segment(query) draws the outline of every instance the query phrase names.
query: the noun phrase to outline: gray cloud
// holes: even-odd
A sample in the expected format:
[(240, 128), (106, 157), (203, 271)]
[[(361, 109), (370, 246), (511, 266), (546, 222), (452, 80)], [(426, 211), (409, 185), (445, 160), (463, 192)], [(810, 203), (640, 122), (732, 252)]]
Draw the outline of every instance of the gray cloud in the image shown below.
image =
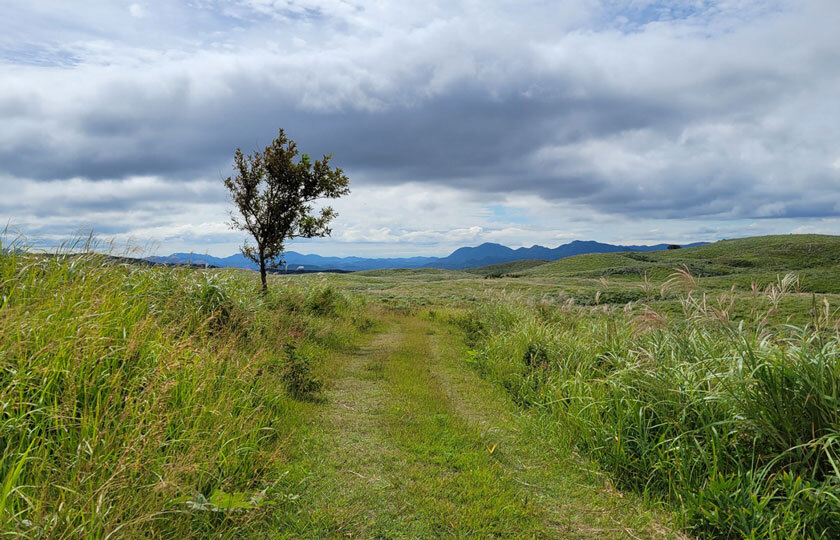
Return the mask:
[[(281, 125), (309, 154), (333, 153), (358, 186), (396, 186), (409, 182), (448, 187), (480, 198), (522, 195), (605, 214), (668, 220), (692, 217), (721, 220), (839, 217), (840, 211), (840, 107), (835, 97), (840, 94), (840, 8), (829, 0), (802, 2), (614, 2), (431, 4), (422, 7), (354, 4), (335, 0), (278, 1), (244, 0), (234, 3), (205, 1), (179, 6), (161, 2), (98, 2), (73, 11), (61, 4), (2, 8), (19, 24), (0, 44), (0, 115), (0, 176), (11, 197), (0, 208), (3, 215), (24, 212), (38, 218), (108, 210), (177, 213), (192, 205), (224, 201), (222, 190), (195, 191), (196, 181), (215, 182), (229, 174), (233, 148), (252, 150), (267, 143)], [(8, 189), (15, 182), (65, 182), (78, 178), (111, 187), (53, 204), (48, 187), (41, 196)], [(140, 190), (117, 193), (120, 181), (149, 176), (157, 180)]]

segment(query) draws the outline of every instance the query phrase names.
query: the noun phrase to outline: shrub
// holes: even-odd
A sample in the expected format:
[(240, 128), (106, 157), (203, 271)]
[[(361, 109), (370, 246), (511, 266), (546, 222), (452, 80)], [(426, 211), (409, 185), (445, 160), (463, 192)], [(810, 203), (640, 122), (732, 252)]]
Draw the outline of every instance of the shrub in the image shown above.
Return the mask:
[(625, 304), (638, 301), (645, 299), (646, 295), (643, 291), (635, 290), (617, 290), (615, 291), (601, 291), (597, 292), (591, 296), (576, 297), (576, 304), (587, 306), (602, 304)]
[(473, 346), (483, 339), (486, 331), (486, 326), (482, 319), (480, 314), (476, 311), (471, 310), (466, 312), (460, 313), (453, 316), (451, 320), (458, 327), (464, 331), (466, 337), (466, 341), (469, 346)]
[(316, 286), (309, 291), (304, 306), (309, 313), (320, 316), (336, 316), (340, 310), (345, 309), (348, 304), (347, 299), (339, 292), (331, 286)]
[(285, 349), (286, 357), (281, 377), (287, 389), (292, 396), (298, 399), (310, 400), (322, 388), (322, 382), (313, 376), (311, 367), (312, 361), (311, 357), (301, 351), (293, 343), (287, 343)]

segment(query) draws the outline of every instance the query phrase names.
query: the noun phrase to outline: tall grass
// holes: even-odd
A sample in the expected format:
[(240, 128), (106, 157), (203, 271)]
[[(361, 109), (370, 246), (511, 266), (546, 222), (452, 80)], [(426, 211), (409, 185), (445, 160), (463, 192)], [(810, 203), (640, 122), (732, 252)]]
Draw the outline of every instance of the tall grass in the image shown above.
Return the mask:
[(0, 252), (0, 535), (25, 538), (165, 538), (200, 535), (235, 538), (252, 534), (256, 527), (282, 514), (298, 485), (289, 465), (315, 405), (295, 399), (284, 385), (290, 347), (313, 359), (351, 341), (364, 320), (357, 301), (325, 288), (314, 301), (310, 291), (286, 285), (275, 285), (268, 296), (258, 294), (255, 280), (246, 273), (215, 273), (179, 268), (154, 268), (122, 263), (101, 255), (66, 250), (51, 254), (34, 254), (8, 246)]
[(561, 304), (530, 306), (508, 300), (480, 307), (457, 318), (473, 347), (468, 359), (483, 375), (503, 385), (517, 402), (555, 421), (557, 442), (580, 450), (603, 467), (624, 488), (673, 503), (681, 512), (687, 529), (698, 536), (713, 538), (840, 538), (840, 339), (828, 305), (810, 326), (769, 325), (766, 311), (779, 310), (780, 298), (795, 289), (795, 277), (787, 276), (753, 300), (755, 309), (747, 320), (735, 321), (731, 315), (734, 290), (713, 301), (693, 291), (695, 284), (686, 270), (674, 276), (667, 286), (682, 289), (683, 316), (669, 319), (645, 307), (624, 310), (579, 308)]

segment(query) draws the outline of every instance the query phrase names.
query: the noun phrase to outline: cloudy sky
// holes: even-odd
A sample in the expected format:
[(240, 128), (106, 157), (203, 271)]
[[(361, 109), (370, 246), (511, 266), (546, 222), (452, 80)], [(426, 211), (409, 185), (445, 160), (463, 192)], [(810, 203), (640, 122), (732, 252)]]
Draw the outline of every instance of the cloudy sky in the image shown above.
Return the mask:
[(555, 245), (579, 238), (622, 243), (686, 242), (773, 233), (809, 232), (840, 233), (840, 2), (833, 0), (530, 0), (404, 1), (366, 0), (159, 0), (133, 1), (0, 0), (0, 220), (36, 243), (55, 243), (91, 228), (103, 238), (145, 246), (158, 254), (190, 250), (218, 255), (234, 254), (243, 237), (226, 226), (230, 206), (223, 184), (237, 146), (249, 151), (265, 146), (281, 126), (308, 154), (332, 153), (351, 178), (352, 195), (333, 204), (339, 212), (331, 239), (292, 242), (289, 250), (336, 255), (446, 254), (455, 247), (493, 241), (512, 246)]

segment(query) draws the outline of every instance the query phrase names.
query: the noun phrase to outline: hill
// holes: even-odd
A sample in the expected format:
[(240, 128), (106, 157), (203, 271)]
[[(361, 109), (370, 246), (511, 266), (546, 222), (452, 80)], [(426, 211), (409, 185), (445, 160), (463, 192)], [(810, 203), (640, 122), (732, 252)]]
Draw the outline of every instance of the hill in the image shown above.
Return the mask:
[[(468, 268), (475, 268), (521, 260), (539, 260), (552, 261), (584, 253), (647, 252), (665, 250), (668, 244), (622, 246), (591, 241), (575, 241), (552, 248), (537, 245), (513, 249), (503, 245), (494, 243), (486, 243), (473, 247), (461, 247), (445, 257), (372, 258), (354, 257), (330, 257), (289, 251), (284, 254), (284, 260), (290, 271), (302, 266), (306, 270), (316, 271), (329, 270), (362, 271), (379, 269), (410, 268), (439, 268), (453, 270), (462, 270)], [(238, 268), (257, 269), (256, 265), (240, 254), (235, 254), (228, 257), (218, 257), (193, 253), (174, 253), (167, 256), (155, 256), (145, 259), (155, 263), (205, 265), (221, 268)], [(693, 246), (702, 244), (689, 244)]]
[(528, 270), (529, 275), (555, 276), (604, 272), (616, 273), (617, 269), (630, 267), (648, 269), (663, 266), (670, 268), (683, 264), (717, 272), (731, 272), (749, 268), (768, 270), (793, 270), (840, 264), (840, 236), (820, 235), (775, 235), (726, 240), (694, 247), (650, 253), (628, 252), (589, 254), (559, 260)]
[(468, 273), (488, 277), (501, 277), (517, 273), (546, 264), (548, 261), (535, 259), (525, 259), (475, 268), (464, 270)]
[(802, 290), (808, 292), (840, 292), (840, 279), (837, 279), (840, 262), (840, 237), (828, 235), (774, 235), (721, 241), (701, 246), (647, 253), (630, 252), (599, 254), (586, 254), (555, 261), (522, 271), (525, 276), (548, 278), (561, 277), (597, 278), (602, 276), (614, 279), (638, 280), (646, 275), (654, 281), (664, 279), (678, 267), (685, 267), (696, 277), (705, 279), (708, 284), (735, 285), (749, 287), (753, 281), (766, 283), (773, 280), (778, 273), (796, 272), (800, 276)]
[[(590, 241), (576, 240), (552, 249), (537, 245), (515, 249), (492, 243), (485, 243), (475, 247), (468, 247), (460, 248), (448, 256), (427, 264), (426, 266), (451, 269), (458, 269), (475, 268), (508, 262), (523, 260), (541, 260), (552, 261), (587, 253), (648, 252), (666, 250), (669, 244), (643, 245), (616, 245)], [(701, 246), (705, 243), (693, 243), (686, 247)]]
[(473, 276), (464, 272), (433, 268), (419, 268), (415, 269), (401, 268), (397, 269), (381, 269), (356, 272), (354, 276), (398, 279), (404, 281), (438, 281), (469, 278)]

